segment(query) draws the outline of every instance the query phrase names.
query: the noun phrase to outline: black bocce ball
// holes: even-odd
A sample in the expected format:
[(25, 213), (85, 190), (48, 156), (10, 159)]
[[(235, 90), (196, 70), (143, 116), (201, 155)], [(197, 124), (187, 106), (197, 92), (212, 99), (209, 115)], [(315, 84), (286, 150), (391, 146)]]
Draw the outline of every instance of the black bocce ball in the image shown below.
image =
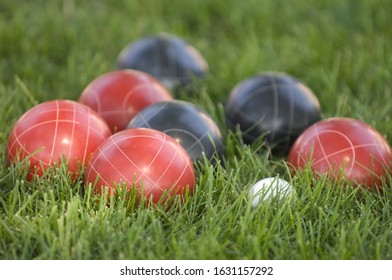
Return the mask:
[(156, 103), (147, 107), (138, 113), (129, 123), (128, 128), (138, 128), (142, 127), (155, 129), (163, 132), (170, 136), (180, 143), (185, 149), (194, 162), (200, 161), (203, 157), (203, 152), (208, 160), (215, 160), (214, 155), (218, 157), (224, 154), (224, 149), (223, 138), (219, 128), (212, 118), (205, 112), (194, 104), (188, 102), (175, 100)]
[(229, 126), (234, 130), (238, 125), (241, 131), (245, 143), (250, 144), (264, 136), (265, 142), (269, 145), (273, 154), (282, 155), (287, 155), (290, 148), (298, 136), (308, 127), (321, 119), (321, 112), (318, 99), (308, 87), (298, 80), (284, 73), (263, 73), (249, 78), (241, 82), (233, 88), (225, 105), (225, 113)]
[(142, 38), (126, 46), (118, 56), (117, 65), (118, 69), (136, 69), (150, 74), (161, 81), (166, 87), (173, 91), (179, 88), (184, 87), (190, 84), (196, 79), (204, 78), (207, 74), (208, 70), (208, 64), (200, 53), (192, 46), (183, 40), (175, 36), (167, 34), (160, 34)]

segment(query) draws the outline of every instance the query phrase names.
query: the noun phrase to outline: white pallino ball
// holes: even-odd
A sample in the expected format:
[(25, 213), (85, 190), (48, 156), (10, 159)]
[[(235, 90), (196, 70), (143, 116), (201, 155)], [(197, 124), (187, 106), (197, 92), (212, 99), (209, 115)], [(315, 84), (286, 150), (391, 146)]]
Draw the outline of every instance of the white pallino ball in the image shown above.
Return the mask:
[(293, 188), (290, 183), (284, 180), (277, 177), (268, 177), (270, 178), (265, 178), (257, 182), (252, 187), (249, 191), (248, 196), (251, 202), (252, 207), (256, 207), (260, 202), (269, 200), (275, 197), (279, 199), (285, 198), (292, 194)]

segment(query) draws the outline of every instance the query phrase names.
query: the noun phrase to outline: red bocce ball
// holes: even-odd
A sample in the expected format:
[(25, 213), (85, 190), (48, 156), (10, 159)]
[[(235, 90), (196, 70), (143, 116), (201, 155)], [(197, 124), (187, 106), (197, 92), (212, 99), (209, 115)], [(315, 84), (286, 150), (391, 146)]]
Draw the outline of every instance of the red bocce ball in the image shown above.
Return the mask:
[(125, 129), (130, 120), (140, 111), (151, 104), (162, 101), (172, 100), (172, 96), (167, 90), (159, 81), (148, 74), (137, 70), (120, 70), (106, 73), (98, 77), (94, 80), (85, 88), (80, 97), (79, 101), (97, 111), (108, 124), (114, 133)]
[(288, 161), (296, 170), (304, 168), (308, 166), (317, 174), (326, 174), (331, 176), (336, 179), (342, 174), (347, 179), (355, 186), (361, 185), (370, 189), (372, 186), (381, 187), (383, 177), (390, 173), (392, 165), (392, 151), (390, 146), (382, 135), (369, 125), (360, 121), (349, 118), (331, 118), (316, 123), (303, 132), (293, 145), (288, 156)]
[(145, 128), (136, 128), (122, 131), (115, 134), (102, 143), (93, 155), (88, 164), (85, 175), (85, 183), (87, 187), (91, 183), (101, 195), (105, 191), (105, 187), (108, 187), (109, 195), (114, 195), (116, 191), (116, 187), (126, 187), (127, 191), (131, 190), (133, 186), (138, 191), (139, 195), (144, 195), (147, 200), (151, 199), (153, 203), (158, 203), (162, 195), (166, 192), (170, 195), (185, 195), (187, 189), (192, 193), (195, 186), (195, 171), (191, 160), (189, 156), (181, 145), (171, 137), (164, 133), (156, 130)]
[(60, 164), (62, 159), (66, 159), (70, 173), (75, 175), (79, 168), (86, 165), (87, 161), (98, 145), (111, 135), (110, 129), (98, 114), (86, 106), (77, 102), (65, 100), (54, 100), (45, 102), (37, 105), (26, 112), (17, 122), (14, 126), (9, 137), (7, 145), (7, 161), (8, 165), (28, 159), (29, 165), (28, 180), (31, 180), (36, 172), (40, 177), (46, 169), (51, 166)]

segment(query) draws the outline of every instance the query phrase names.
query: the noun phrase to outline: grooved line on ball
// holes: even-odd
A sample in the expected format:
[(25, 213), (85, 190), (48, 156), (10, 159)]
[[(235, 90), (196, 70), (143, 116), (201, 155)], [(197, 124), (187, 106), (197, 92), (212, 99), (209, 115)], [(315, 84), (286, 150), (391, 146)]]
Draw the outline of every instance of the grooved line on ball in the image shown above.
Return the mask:
[(98, 93), (96, 89), (91, 85), (91, 89), (89, 90), (86, 89), (87, 94), (90, 90), (93, 94), (91, 94), (95, 101), (97, 105), (97, 108), (93, 108), (100, 114), (102, 113), (102, 106), (100, 98), (98, 97)]
[[(378, 152), (384, 163), (384, 165), (385, 167), (390, 166), (391, 163), (387, 163), (383, 155), (383, 154), (380, 149), (380, 145), (377, 145), (377, 141), (375, 141), (375, 137), (379, 138), (379, 135), (374, 131), (372, 129), (370, 134), (374, 144), (375, 144), (376, 147)], [(385, 148), (390, 151), (388, 152), (391, 153), (390, 148), (388, 145)], [(382, 138), (381, 141), (382, 139), (381, 143), (383, 143), (384, 142)]]
[(91, 120), (91, 116), (90, 109), (88, 109), (88, 112), (90, 113), (87, 114), (88, 118), (88, 124), (87, 124), (88, 126), (86, 138), (85, 147), (83, 156), (82, 161), (82, 163), (83, 165), (86, 159), (87, 153), (87, 148), (90, 140), (90, 136)]
[[(152, 182), (154, 182), (154, 180), (153, 180), (147, 175), (128, 157), (119, 147), (115, 141), (111, 138), (112, 144), (109, 145), (102, 150), (100, 148), (101, 153), (103, 153), (114, 145), (114, 146), (118, 147), (117, 148), (134, 167), (142, 173), (142, 177), (144, 175), (146, 178)], [(122, 138), (121, 141), (124, 141), (135, 138), (149, 138), (161, 141), (162, 143), (162, 139), (157, 137), (155, 137), (148, 135), (139, 136), (137, 135), (133, 135), (133, 136)], [(93, 166), (98, 158), (92, 164)], [(125, 179), (126, 177), (122, 175)], [(129, 180), (125, 180), (128, 182), (129, 182)], [(165, 141), (165, 143), (169, 143), (167, 142)]]
[[(289, 114), (289, 134), (288, 132), (289, 138), (287, 141), (289, 141), (286, 143), (289, 143), (292, 136), (294, 124), (294, 113), (295, 109), (294, 102), (294, 95), (293, 86), (290, 86), (289, 89), (289, 94), (290, 104), (289, 109), (290, 107)], [(306, 116), (305, 120), (307, 124), (308, 122), (308, 118)], [(306, 112), (307, 114), (307, 111)]]
[[(164, 135), (164, 139), (161, 141), (161, 145), (158, 150), (156, 154), (147, 167), (147, 169), (150, 168), (153, 163), (159, 155), (162, 150), (163, 147), (165, 143), (168, 143), (164, 140), (166, 140), (166, 135)], [(140, 180), (140, 178), (141, 178), (145, 175), (150, 181), (154, 183), (154, 187), (156, 186), (162, 191), (164, 190), (157, 185), (157, 184), (159, 181), (163, 176), (166, 172), (167, 170), (170, 166), (172, 162), (170, 164), (165, 171), (158, 180), (158, 181), (155, 182), (148, 177), (145, 173), (143, 170), (143, 172), (136, 181)]]
[[(153, 114), (150, 115), (149, 118), (145, 118), (145, 114), (141, 113), (140, 116), (143, 120), (145, 125), (146, 124), (149, 128), (151, 128), (148, 122), (156, 115), (165, 108), (168, 104), (168, 103), (164, 102), (166, 103), (161, 103), (159, 104), (159, 108), (158, 108), (155, 110), (154, 110)], [(156, 104), (155, 106), (157, 106)]]
[[(42, 125), (43, 125), (56, 122), (56, 120), (47, 120), (49, 121), (44, 121), (36, 124), (26, 129), (21, 133), (18, 135), (16, 135), (16, 130), (15, 133), (15, 137), (19, 145), (22, 146), (22, 143), (19, 138), (20, 138), (31, 130)], [(58, 111), (54, 109), (50, 109), (48, 110), (40, 111), (34, 114), (28, 116), (28, 118), (33, 118), (37, 116), (37, 115), (41, 115), (54, 111), (54, 112)], [(90, 108), (86, 114), (86, 112), (82, 111), (78, 111), (78, 115), (81, 117), (83, 116), (81, 114), (85, 115), (87, 114), (89, 118), (90, 116), (91, 118), (90, 112), (91, 112)], [(74, 120), (60, 119), (59, 118), (58, 122), (67, 123), (72, 123), (73, 121)], [(89, 126), (89, 130), (90, 129), (99, 134), (101, 132), (98, 130), (94, 127)], [(62, 108), (60, 109), (64, 112), (71, 111), (70, 109)], [(15, 144), (15, 140), (10, 147), (11, 150)], [(75, 122), (78, 124), (82, 124), (83, 125), (84, 124), (79, 121)]]
[[(161, 191), (165, 191), (158, 185), (159, 182), (163, 177), (169, 169), (178, 153), (178, 146), (176, 150), (175, 148), (175, 152), (170, 162), (167, 166), (165, 170), (162, 174), (158, 179), (156, 182), (154, 182), (153, 188), (152, 188), (146, 193), (149, 194), (153, 189), (154, 187), (158, 187)], [(167, 142), (166, 141), (166, 134), (165, 137), (163, 141), (164, 142), (167, 144), (171, 145), (171, 143)]]
[(56, 112), (55, 129), (54, 133), (53, 142), (52, 148), (49, 160), (49, 166), (52, 162), (53, 155), (54, 153), (56, 140), (57, 136), (59, 120), (59, 104), (57, 100), (56, 102)]
[[(245, 98), (244, 97), (243, 104), (245, 104), (250, 101), (249, 100), (253, 98), (259, 94), (263, 94), (264, 92), (269, 90), (274, 89), (274, 85), (267, 85), (265, 86), (259, 87)], [(237, 109), (235, 110), (233, 110), (234, 116), (234, 118), (237, 113), (240, 113), (240, 115), (246, 118), (248, 114), (242, 111), (238, 105), (234, 104), (233, 103), (233, 108)], [(276, 83), (275, 82), (276, 86), (282, 87), (281, 88), (289, 87), (291, 86), (284, 83)]]
[[(191, 168), (190, 163), (188, 160), (186, 165), (183, 169), (179, 177), (173, 185), (172, 183), (172, 186), (176, 186), (179, 183), (183, 176), (185, 172), (188, 168)], [(176, 149), (176, 155), (178, 150), (179, 149)], [(173, 159), (172, 161), (174, 161), (174, 156)], [(184, 187), (186, 186), (182, 186), (180, 187)], [(170, 164), (171, 166), (171, 163)], [(165, 172), (166, 174), (166, 171)]]
[(343, 137), (347, 141), (350, 146), (349, 148), (342, 149), (336, 152), (332, 153), (327, 156), (320, 140), (318, 131), (318, 127), (316, 124), (316, 136), (318, 140), (323, 153), (325, 157), (325, 158), (319, 160), (313, 163), (314, 164), (315, 164), (323, 160), (327, 160), (329, 166), (331, 166), (331, 164), (328, 158), (336, 155), (343, 152), (352, 150), (351, 151), (353, 156), (352, 160), (351, 165), (347, 173), (348, 174), (351, 172), (356, 162), (355, 157), (356, 159), (355, 148), (360, 147), (368, 146), (372, 146), (375, 144), (367, 144), (354, 146), (350, 139), (343, 133), (339, 131), (335, 130), (326, 130), (321, 133), (335, 133)]
[[(273, 76), (271, 76), (270, 78), (269, 76), (272, 85), (273, 93), (273, 120), (276, 122), (278, 119), (279, 103), (279, 99), (278, 95), (279, 95), (276, 82)], [(275, 133), (275, 129), (273, 129), (271, 135), (271, 141), (274, 141), (276, 132)]]
[(72, 149), (75, 130), (76, 118), (76, 106), (74, 102), (72, 105), (73, 106), (73, 110), (72, 125), (70, 141), (70, 144), (68, 148), (68, 153), (67, 157), (69, 160), (71, 153)]
[(202, 137), (198, 138), (197, 137), (197, 136), (190, 132), (182, 129), (177, 128), (175, 129), (168, 129), (163, 132), (168, 133), (169, 133), (173, 131), (179, 131), (185, 134), (189, 135), (196, 140), (195, 141), (190, 147), (189, 146), (186, 150), (188, 153), (194, 146), (198, 145), (201, 147), (202, 151), (205, 151), (204, 147), (201, 142), (201, 140), (205, 138), (208, 134), (208, 132), (203, 135)]
[[(103, 181), (104, 181), (105, 185), (110, 188), (111, 184), (110, 184), (102, 177), (98, 171), (94, 166), (95, 163), (99, 157), (98, 156), (92, 164), (91, 163), (91, 168), (88, 173), (87, 178), (90, 178), (91, 170), (95, 171), (96, 175)], [(104, 157), (109, 164), (124, 178), (125, 178), (116, 168), (102, 152), (101, 148), (98, 148), (99, 154)]]
[[(128, 101), (133, 97), (131, 96), (137, 93), (137, 92), (142, 91), (149, 97), (149, 102), (153, 102), (151, 101), (155, 100), (150, 97), (153, 95), (152, 85), (151, 87), (149, 84), (139, 84), (129, 89), (127, 93), (125, 95), (123, 101), (121, 105), (122, 106), (122, 110), (120, 109), (119, 111), (128, 113), (128, 106), (132, 104), (133, 103)], [(132, 110), (135, 111), (135, 109), (136, 108), (132, 107)], [(143, 80), (145, 80), (145, 77), (143, 77)], [(143, 81), (146, 83), (147, 83), (147, 81)]]
[[(377, 144), (375, 143), (369, 143), (367, 144), (363, 144), (354, 146), (347, 148), (342, 149), (336, 152), (329, 154), (328, 157), (331, 157), (339, 154), (343, 152), (349, 151), (353, 149), (367, 147), (377, 146)], [(325, 157), (314, 162), (313, 164), (316, 164), (325, 159)], [(358, 164), (359, 164), (358, 161), (353, 161)]]
[[(331, 166), (331, 163), (330, 163), (323, 146), (319, 137), (319, 132), (317, 124), (315, 127), (316, 132), (315, 135), (320, 147), (322, 152), (324, 156), (325, 157), (321, 160), (325, 160), (327, 161), (329, 166)], [(314, 163), (313, 164), (314, 166)]]
[[(149, 176), (145, 174), (145, 172), (140, 169), (132, 160), (132, 159), (127, 156), (123, 151), (111, 137), (112, 145), (110, 146), (113, 146), (114, 145), (123, 155), (130, 163), (132, 165), (138, 170), (142, 173), (135, 181), (138, 181), (144, 174), (146, 178), (152, 182), (154, 182)], [(137, 136), (130, 136), (132, 137), (127, 137), (120, 140), (123, 141), (130, 139), (137, 138), (153, 138), (155, 137)], [(134, 183), (127, 180), (126, 180), (127, 182), (132, 183)], [(154, 139), (158, 139), (160, 138), (156, 138)]]
[[(69, 149), (68, 156), (71, 152), (73, 141), (76, 141), (76, 139), (73, 139), (74, 133), (75, 128), (76, 130), (76, 124), (85, 125), (75, 119), (79, 114), (80, 118), (88, 116), (88, 120), (87, 133), (88, 133), (87, 142), (85, 148), (85, 153), (83, 157), (83, 163), (87, 155), (87, 147), (89, 139), (90, 130), (94, 132), (99, 133), (99, 132), (96, 128), (91, 126), (91, 111), (88, 107), (88, 112), (76, 110), (75, 104), (73, 104), (74, 108), (73, 110), (66, 108), (60, 108), (58, 105), (58, 110), (52, 109), (41, 111), (33, 114), (28, 118), (31, 118), (47, 113), (54, 111), (57, 115), (56, 120), (43, 121), (32, 126), (25, 130), (17, 136), (15, 129), (14, 131), (15, 141), (11, 145), (9, 150), (11, 150), (16, 143), (20, 144), (19, 145), (26, 153), (31, 154), (32, 152), (26, 149), (24, 143), (21, 142), (20, 138), (27, 133), (35, 128), (43, 125), (52, 123), (56, 123), (56, 128), (62, 123), (72, 123), (72, 129), (71, 146)], [(59, 119), (59, 111), (65, 112), (70, 111), (68, 112), (73, 112), (73, 120)], [(54, 152), (53, 144), (52, 149), (52, 153), (48, 165), (50, 165)], [(41, 161), (42, 160), (35, 156), (30, 156), (37, 161)], [(57, 130), (56, 130), (54, 136), (57, 134)], [(55, 141), (57, 137), (54, 137), (54, 141)]]

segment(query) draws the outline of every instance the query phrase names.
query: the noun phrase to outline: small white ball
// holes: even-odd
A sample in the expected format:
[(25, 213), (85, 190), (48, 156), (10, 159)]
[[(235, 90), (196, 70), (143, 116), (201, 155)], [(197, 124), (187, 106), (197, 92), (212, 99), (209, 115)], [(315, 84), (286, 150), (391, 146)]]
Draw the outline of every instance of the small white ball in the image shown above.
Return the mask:
[(269, 178), (265, 178), (257, 182), (252, 187), (248, 192), (248, 196), (251, 202), (252, 207), (256, 207), (261, 201), (266, 201), (275, 197), (280, 199), (284, 198), (288, 196), (292, 193), (293, 188), (290, 183), (284, 180), (277, 177), (271, 177)]

